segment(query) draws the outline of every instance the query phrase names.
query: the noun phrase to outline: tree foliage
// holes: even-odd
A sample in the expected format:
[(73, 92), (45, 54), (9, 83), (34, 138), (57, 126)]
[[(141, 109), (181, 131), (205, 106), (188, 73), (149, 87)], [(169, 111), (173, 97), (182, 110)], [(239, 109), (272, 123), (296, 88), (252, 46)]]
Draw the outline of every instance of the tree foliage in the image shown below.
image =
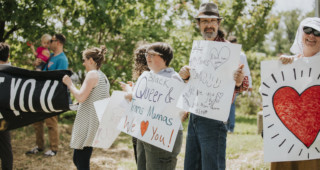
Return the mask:
[[(104, 45), (108, 48), (105, 62), (101, 69), (108, 77), (111, 83), (112, 88), (117, 88), (118, 81), (124, 81), (131, 80), (131, 76), (133, 51), (140, 43), (150, 43), (160, 41), (167, 42), (174, 48), (174, 58), (171, 64), (176, 70), (180, 69), (183, 65), (187, 64), (192, 45), (193, 39), (201, 39), (194, 17), (201, 2), (198, 0), (173, 0), (169, 1), (163, 0), (85, 0), (59, 0), (53, 1), (45, 0), (41, 1), (31, 0), (2, 0), (0, 3), (0, 41), (7, 41), (11, 46), (11, 60), (13, 64), (20, 67), (32, 69), (32, 63), (34, 57), (26, 43), (28, 41), (36, 42), (36, 46), (40, 46), (40, 37), (45, 33), (53, 34), (56, 33), (62, 33), (66, 36), (67, 40), (65, 47), (65, 52), (69, 60), (70, 65), (70, 69), (79, 74), (80, 77), (84, 77), (81, 56), (82, 51), (88, 47)], [(273, 0), (252, 0), (252, 3), (248, 3), (244, 0), (236, 0), (231, 2), (227, 1), (218, 2), (221, 14), (224, 18), (222, 25), (226, 30), (228, 34), (235, 34), (243, 45), (243, 50), (248, 50), (260, 42), (264, 40), (264, 36), (271, 28), (273, 22), (270, 17), (269, 13), (274, 2)]]

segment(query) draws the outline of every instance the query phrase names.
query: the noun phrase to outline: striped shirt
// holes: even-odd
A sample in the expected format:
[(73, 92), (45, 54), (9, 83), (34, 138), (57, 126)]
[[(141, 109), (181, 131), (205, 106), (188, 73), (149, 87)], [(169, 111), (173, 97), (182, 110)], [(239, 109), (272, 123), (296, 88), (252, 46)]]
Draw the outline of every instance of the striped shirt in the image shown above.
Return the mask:
[(111, 96), (109, 94), (110, 85), (108, 80), (104, 73), (99, 70), (100, 71), (97, 71), (99, 75), (98, 85), (92, 89), (92, 90), (87, 99), (79, 105), (77, 113), (73, 127), (71, 140), (70, 145), (71, 148), (78, 149), (83, 149), (83, 147), (91, 147), (97, 130), (99, 126), (99, 121), (96, 112), (94, 108), (93, 102), (104, 99)]

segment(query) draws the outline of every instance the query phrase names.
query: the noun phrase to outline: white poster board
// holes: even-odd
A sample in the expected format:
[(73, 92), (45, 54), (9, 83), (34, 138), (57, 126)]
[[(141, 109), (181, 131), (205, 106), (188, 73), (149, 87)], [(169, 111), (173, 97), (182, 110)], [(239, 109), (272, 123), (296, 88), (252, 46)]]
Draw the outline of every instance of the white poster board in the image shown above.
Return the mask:
[(128, 110), (119, 123), (118, 128), (123, 132), (155, 146), (171, 152), (173, 148), (179, 128), (181, 124), (179, 113), (182, 110), (176, 107), (176, 103), (181, 92), (181, 91), (185, 86), (185, 84), (173, 78), (169, 78), (148, 72), (144, 72), (139, 78), (134, 88), (132, 99)]
[(265, 162), (275, 162), (301, 160), (320, 159), (320, 139), (319, 135), (320, 125), (320, 69), (319, 65), (320, 61), (320, 56), (317, 57), (299, 59), (290, 64), (284, 65), (279, 61), (263, 61), (261, 64), (261, 86), (260, 91), (263, 101), (263, 114), (264, 146), (264, 158)]
[(93, 142), (93, 147), (105, 148), (109, 148), (116, 139), (120, 133), (120, 131), (116, 128), (119, 123), (122, 116), (123, 116), (129, 105), (129, 104), (125, 99), (124, 97), (126, 93), (121, 91), (114, 91), (111, 97), (106, 99), (94, 102), (94, 104), (97, 114), (100, 115), (103, 113), (102, 117), (101, 115), (101, 120), (99, 119), (100, 123), (95, 138)]
[(178, 103), (178, 107), (195, 114), (212, 119), (223, 121), (227, 121), (230, 109), (235, 86), (235, 82), (233, 76), (234, 71), (238, 68), (240, 57), (241, 45), (223, 42), (207, 41), (201, 40), (203, 41), (194, 41), (190, 57), (189, 65), (192, 68), (190, 72), (191, 76), (186, 88), (183, 91)]

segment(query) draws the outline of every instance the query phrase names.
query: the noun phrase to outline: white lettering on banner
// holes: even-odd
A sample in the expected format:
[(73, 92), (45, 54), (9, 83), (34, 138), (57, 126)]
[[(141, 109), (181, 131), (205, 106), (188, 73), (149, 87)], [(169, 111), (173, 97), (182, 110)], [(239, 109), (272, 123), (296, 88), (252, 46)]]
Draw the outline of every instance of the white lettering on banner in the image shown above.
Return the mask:
[(19, 116), (20, 114), (20, 112), (15, 110), (13, 111), (16, 116)]
[[(55, 80), (49, 91), (49, 87), (51, 83), (51, 80), (47, 80), (44, 85), (41, 91), (40, 98), (40, 105), (43, 110), (48, 113), (53, 112), (59, 112), (63, 110), (58, 110), (54, 109), (52, 102), (52, 99), (54, 95), (54, 93), (59, 83), (59, 81)], [(24, 98), (28, 85), (30, 89), (28, 96), (28, 101), (27, 101), (29, 109), (32, 112), (36, 112), (33, 105), (33, 97), (36, 86), (36, 80), (34, 79), (28, 79), (22, 84), (19, 96), (19, 99), (18, 104), (20, 108), (23, 112), (28, 112), (28, 111), (25, 107), (25, 102)], [(18, 94), (17, 93), (19, 89), (22, 79), (20, 79), (12, 78), (11, 82), (10, 95), (10, 109), (14, 111), (14, 113), (16, 116), (20, 115), (19, 111), (15, 108), (15, 100)], [(47, 100), (47, 101), (49, 109), (46, 107), (45, 100)], [(48, 92), (48, 96), (47, 99), (45, 97)]]
[(54, 83), (51, 88), (47, 99), (48, 104), (49, 108), (52, 112), (60, 112), (63, 110), (56, 110), (53, 108), (52, 99), (57, 86), (59, 82), (55, 80)]
[(40, 104), (42, 108), (45, 112), (49, 112), (50, 111), (46, 108), (45, 101), (45, 97), (46, 91), (47, 91), (50, 84), (51, 80), (47, 80), (43, 88), (42, 89), (40, 97)]
[(5, 77), (0, 77), (0, 83), (3, 83), (5, 79)]
[(12, 78), (11, 84), (10, 97), (10, 106), (11, 110), (16, 110), (14, 106), (14, 103), (17, 91), (18, 91), (18, 88), (21, 82), (21, 79), (18, 79), (16, 83), (15, 79), (16, 80), (15, 78)]
[(35, 112), (35, 111), (33, 107), (32, 101), (32, 97), (34, 93), (36, 81), (35, 79), (30, 79), (26, 81), (25, 81), (22, 86), (19, 100), (19, 104), (22, 111), (27, 112), (27, 111), (24, 106), (24, 97), (27, 85), (30, 84), (31, 84), (30, 92), (29, 93), (28, 103), (29, 109), (32, 111), (30, 112)]

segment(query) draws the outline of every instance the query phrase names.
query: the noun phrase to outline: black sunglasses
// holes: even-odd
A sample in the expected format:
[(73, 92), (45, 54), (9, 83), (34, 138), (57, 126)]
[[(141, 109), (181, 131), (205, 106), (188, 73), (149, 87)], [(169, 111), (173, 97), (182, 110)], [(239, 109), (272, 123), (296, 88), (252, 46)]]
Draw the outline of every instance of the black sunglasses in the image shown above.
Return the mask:
[(55, 41), (59, 41), (57, 40), (52, 40), (51, 38), (50, 43), (51, 43)]
[(308, 35), (312, 33), (314, 34), (312, 35), (319, 37), (320, 35), (320, 31), (318, 31), (310, 27), (305, 27), (307, 26), (303, 27), (303, 29), (304, 33), (308, 34)]

